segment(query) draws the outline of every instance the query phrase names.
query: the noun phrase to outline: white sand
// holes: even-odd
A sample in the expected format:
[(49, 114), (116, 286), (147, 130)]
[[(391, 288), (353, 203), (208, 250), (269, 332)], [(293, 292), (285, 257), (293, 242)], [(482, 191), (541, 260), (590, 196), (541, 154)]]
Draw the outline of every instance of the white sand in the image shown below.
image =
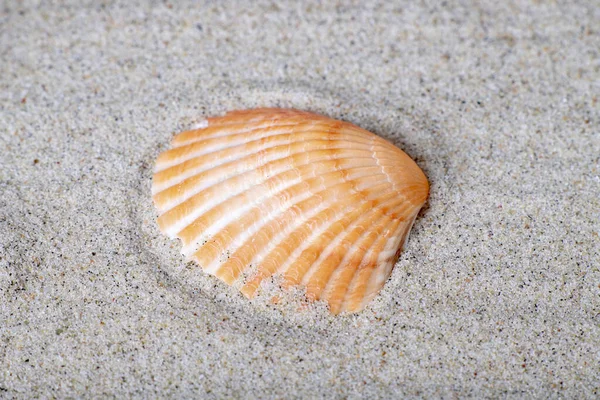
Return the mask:
[[(387, 5), (287, 5), (281, 2), (200, 6), (180, 3), (39, 7), (6, 1), (0, 11), (0, 397), (237, 397), (253, 398), (442, 396), (547, 397), (596, 397), (600, 395), (600, 12), (597, 1), (552, 4), (491, 2), (485, 5)], [(331, 317), (322, 305), (301, 308), (292, 299), (274, 308), (262, 298), (250, 303), (234, 290), (183, 262), (178, 243), (158, 234), (150, 195), (152, 161), (175, 133), (227, 110), (257, 106), (291, 106), (348, 120), (393, 141), (415, 158), (431, 180), (431, 196), (389, 281), (369, 307), (358, 315)]]

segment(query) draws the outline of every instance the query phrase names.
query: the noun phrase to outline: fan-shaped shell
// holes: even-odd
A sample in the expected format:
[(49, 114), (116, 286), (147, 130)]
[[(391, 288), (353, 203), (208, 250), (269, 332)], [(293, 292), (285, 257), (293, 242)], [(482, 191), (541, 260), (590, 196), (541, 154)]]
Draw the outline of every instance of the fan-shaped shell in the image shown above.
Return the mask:
[(158, 156), (152, 188), (153, 198), (160, 215), (157, 221), (161, 230), (172, 238), (179, 237), (183, 243), (182, 253), (199, 264), (204, 270), (230, 284), (239, 283), (243, 294), (252, 298), (264, 279), (276, 274), (283, 277), (284, 287), (303, 285), (309, 298), (325, 300), (333, 313), (359, 311), (377, 294), (387, 279), (420, 209), (428, 196), (429, 185), (423, 172), (408, 155), (380, 137), (351, 124), (311, 113), (287, 109), (256, 109), (230, 112), (223, 117), (209, 118), (202, 128), (181, 133), (173, 138), (171, 149)]

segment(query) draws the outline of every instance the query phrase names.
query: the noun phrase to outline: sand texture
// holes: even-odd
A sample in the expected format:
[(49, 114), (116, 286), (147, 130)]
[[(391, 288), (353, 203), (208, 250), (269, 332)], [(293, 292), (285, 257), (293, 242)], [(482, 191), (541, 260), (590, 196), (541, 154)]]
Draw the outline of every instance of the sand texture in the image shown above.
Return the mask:
[[(0, 3), (0, 398), (63, 397), (152, 398), (356, 398), (431, 397), (592, 398), (600, 396), (600, 26), (598, 1), (524, 2), (227, 2), (95, 2), (55, 5), (5, 1)], [(407, 152), (425, 172), (431, 184), (431, 196), (416, 221), (406, 248), (382, 292), (360, 314), (332, 317), (324, 304), (305, 305), (298, 290), (271, 305), (277, 282), (270, 282), (253, 302), (183, 259), (179, 243), (159, 233), (150, 193), (153, 163), (175, 134), (226, 110), (266, 106), (294, 107), (349, 121), (386, 138)]]

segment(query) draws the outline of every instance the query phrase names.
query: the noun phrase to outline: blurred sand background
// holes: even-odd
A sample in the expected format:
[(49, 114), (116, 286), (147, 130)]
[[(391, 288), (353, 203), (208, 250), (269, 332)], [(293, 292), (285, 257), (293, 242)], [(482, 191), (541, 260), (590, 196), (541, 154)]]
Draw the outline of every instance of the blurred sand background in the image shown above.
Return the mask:
[[(438, 397), (600, 397), (600, 6), (597, 1), (373, 2), (121, 2), (103, 1), (62, 4), (4, 1), (0, 7), (0, 398), (59, 397), (347, 398)], [(274, 307), (264, 295), (252, 302), (183, 260), (178, 245), (158, 233), (150, 192), (153, 161), (175, 134), (211, 115), (258, 106), (296, 107), (347, 120), (391, 140), (414, 158), (431, 180), (431, 198), (416, 222), (404, 252), (381, 294), (361, 314), (331, 317), (323, 305), (306, 306), (292, 294)]]

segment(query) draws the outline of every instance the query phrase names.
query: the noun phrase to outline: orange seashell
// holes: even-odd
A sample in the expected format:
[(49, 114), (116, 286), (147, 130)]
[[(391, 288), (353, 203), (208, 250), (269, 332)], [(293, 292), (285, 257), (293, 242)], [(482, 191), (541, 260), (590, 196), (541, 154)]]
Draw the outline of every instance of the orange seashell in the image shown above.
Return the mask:
[(223, 117), (209, 118), (202, 128), (181, 133), (173, 139), (171, 149), (164, 152), (157, 159), (152, 189), (153, 199), (160, 215), (158, 221), (160, 230), (172, 238), (179, 237), (183, 244), (182, 253), (189, 259), (196, 261), (204, 270), (231, 285), (239, 282), (243, 294), (251, 298), (265, 279), (277, 274), (283, 278), (283, 288), (303, 284), (310, 299), (327, 301), (332, 313), (360, 311), (379, 291), (389, 276), (416, 217), (428, 196), (429, 186), (425, 175), (410, 157), (387, 141), (352, 124), (297, 110), (265, 108), (230, 112)]

